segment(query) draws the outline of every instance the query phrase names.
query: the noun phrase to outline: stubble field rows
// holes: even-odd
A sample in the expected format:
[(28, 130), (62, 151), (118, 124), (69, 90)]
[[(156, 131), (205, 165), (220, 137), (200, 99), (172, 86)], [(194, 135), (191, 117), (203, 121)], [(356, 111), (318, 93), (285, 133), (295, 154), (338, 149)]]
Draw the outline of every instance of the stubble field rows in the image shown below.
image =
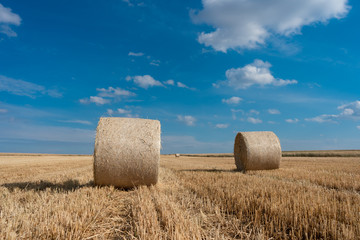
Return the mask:
[(24, 155), (2, 155), (0, 159), (0, 239), (270, 239), (360, 239), (360, 157), (284, 157), (280, 169), (268, 171), (252, 171), (244, 173), (234, 171), (235, 165), (232, 157), (184, 157), (162, 156), (159, 180), (157, 185), (149, 187), (141, 187), (129, 190), (117, 189), (113, 187), (93, 187), (92, 156)]

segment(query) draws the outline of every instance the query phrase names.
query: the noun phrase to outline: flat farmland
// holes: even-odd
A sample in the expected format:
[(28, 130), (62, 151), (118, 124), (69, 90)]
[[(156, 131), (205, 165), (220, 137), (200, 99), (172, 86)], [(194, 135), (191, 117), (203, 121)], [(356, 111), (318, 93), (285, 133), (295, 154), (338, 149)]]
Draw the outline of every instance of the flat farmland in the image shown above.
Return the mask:
[(171, 155), (162, 155), (159, 182), (156, 186), (135, 188), (130, 190), (119, 189), (112, 187), (97, 187), (93, 185), (92, 156), (52, 155), (0, 154), (0, 239), (360, 239), (360, 158), (351, 156), (343, 157), (283, 157), (280, 169), (267, 171), (251, 171), (244, 173), (236, 172), (233, 157), (182, 156), (177, 158)]

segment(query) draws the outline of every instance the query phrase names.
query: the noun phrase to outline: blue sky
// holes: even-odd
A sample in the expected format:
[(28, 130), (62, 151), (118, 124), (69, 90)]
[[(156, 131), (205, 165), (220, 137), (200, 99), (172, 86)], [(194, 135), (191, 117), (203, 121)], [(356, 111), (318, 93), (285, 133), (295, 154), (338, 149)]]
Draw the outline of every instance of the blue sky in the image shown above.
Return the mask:
[(137, 117), (161, 120), (162, 129), (162, 153), (191, 153), (232, 152), (234, 138), (238, 131), (273, 131), (279, 136), (283, 150), (359, 149), (360, 143), (360, 53), (358, 25), (360, 21), (360, 3), (356, 1), (336, 0), (264, 0), (142, 1), (138, 0), (78, 1), (18, 1), (0, 0), (0, 152), (92, 153), (96, 127), (99, 117)]

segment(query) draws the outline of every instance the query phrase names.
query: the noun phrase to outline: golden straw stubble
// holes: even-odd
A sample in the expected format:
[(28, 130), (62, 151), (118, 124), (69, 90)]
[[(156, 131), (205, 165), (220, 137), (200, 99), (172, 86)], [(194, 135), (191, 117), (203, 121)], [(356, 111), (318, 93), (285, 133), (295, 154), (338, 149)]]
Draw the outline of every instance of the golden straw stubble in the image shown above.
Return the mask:
[(118, 118), (113, 117), (109, 118), (100, 118), (97, 129), (94, 152), (94, 181), (96, 185), (112, 185), (117, 187), (128, 188), (141, 185), (152, 185), (157, 183), (158, 179), (160, 152), (160, 122), (155, 120), (132, 118)]
[(240, 132), (236, 135), (235, 139), (234, 148), (234, 154), (235, 162), (237, 169), (242, 171), (251, 170), (261, 170), (276, 169), (280, 167), (281, 155), (282, 154), (280, 142), (277, 136), (273, 132), (267, 131), (261, 131), (259, 132)]

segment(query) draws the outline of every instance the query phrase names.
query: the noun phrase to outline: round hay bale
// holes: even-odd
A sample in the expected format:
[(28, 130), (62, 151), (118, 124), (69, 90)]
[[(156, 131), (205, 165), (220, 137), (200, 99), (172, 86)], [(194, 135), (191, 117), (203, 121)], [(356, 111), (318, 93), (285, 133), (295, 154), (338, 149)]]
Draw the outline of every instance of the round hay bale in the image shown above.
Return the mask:
[(251, 170), (261, 170), (276, 169), (280, 167), (280, 163), (282, 154), (280, 142), (277, 136), (272, 132), (239, 132), (236, 136), (234, 146), (234, 154), (235, 162), (237, 169), (242, 171)]
[(149, 185), (156, 184), (158, 179), (160, 152), (160, 122), (156, 120), (129, 118), (120, 118), (111, 117), (107, 118), (100, 118), (97, 129), (94, 152), (94, 181), (96, 185), (112, 185), (117, 187), (128, 188), (140, 185)]
[(178, 154), (175, 154), (175, 157), (180, 157), (180, 154), (176, 153)]

